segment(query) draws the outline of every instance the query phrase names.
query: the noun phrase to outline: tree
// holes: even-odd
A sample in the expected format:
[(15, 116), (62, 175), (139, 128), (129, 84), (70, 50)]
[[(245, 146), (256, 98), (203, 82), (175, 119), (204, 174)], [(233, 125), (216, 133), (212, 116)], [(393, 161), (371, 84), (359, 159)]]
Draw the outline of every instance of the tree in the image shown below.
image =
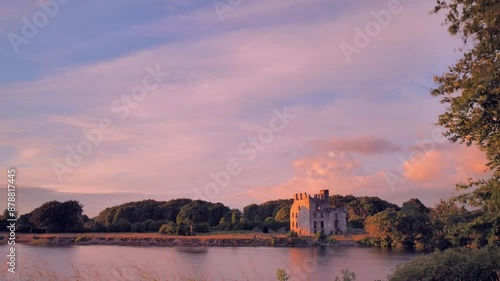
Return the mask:
[(182, 224), (189, 225), (198, 223), (207, 222), (209, 218), (209, 203), (201, 200), (196, 200), (182, 207), (178, 215), (176, 220), (178, 224)]
[(238, 222), (239, 224), (242, 217), (242, 214), (240, 210), (236, 209), (233, 209), (232, 212), (231, 219), (231, 223), (234, 225), (238, 224)]
[(375, 244), (382, 246), (389, 247), (394, 247), (403, 242), (403, 235), (401, 231), (402, 221), (404, 218), (404, 214), (393, 209), (388, 209), (367, 218), (365, 225), (365, 230), (369, 233), (371, 238), (375, 240)]
[(402, 235), (403, 235), (402, 240), (403, 245), (410, 247), (416, 246), (429, 247), (433, 234), (433, 229), (428, 208), (417, 199), (410, 199), (408, 202), (404, 202), (400, 211), (403, 215), (399, 217), (403, 218), (399, 225), (399, 229)]
[(208, 208), (209, 212), (208, 221), (210, 226), (217, 226), (221, 218), (226, 217), (229, 213), (229, 217), (231, 214), (231, 210), (226, 206), (221, 203), (214, 203), (216, 204), (208, 203), (211, 204)]
[(439, 116), (438, 125), (443, 126), (446, 130), (444, 134), (450, 141), (464, 143), (469, 146), (475, 144), (486, 153), (489, 160), (487, 168), (494, 172), (489, 179), (474, 180), (470, 179), (468, 183), (457, 184), (457, 189), (470, 191), (457, 197), (458, 201), (481, 209), (483, 213), (468, 226), (479, 236), (480, 243), (499, 244), (500, 230), (500, 98), (500, 10), (498, 1), (460, 0), (438, 0), (433, 12), (437, 13), (443, 10), (447, 12), (445, 23), (450, 34), (461, 36), (464, 43), (471, 42), (473, 46), (465, 50), (462, 58), (454, 65), (448, 68), (448, 72), (434, 77), (438, 87), (432, 91), (432, 95), (441, 98), (441, 102), (448, 105), (447, 111)]
[(290, 221), (290, 211), (291, 207), (290, 206), (286, 206), (282, 208), (276, 213), (275, 220), (279, 222), (285, 222)]
[(472, 213), (466, 210), (463, 206), (459, 207), (452, 199), (446, 200), (442, 199), (431, 211), (431, 216), (434, 232), (433, 243), (437, 248), (442, 249), (448, 248), (452, 246), (464, 246), (470, 243), (469, 232), (467, 228), (463, 225), (469, 221), (472, 216)]
[(51, 201), (46, 203), (32, 211), (29, 219), (37, 228), (44, 229), (48, 232), (57, 232), (64, 231), (66, 232), (71, 231), (80, 230), (83, 224), (82, 214), (83, 210), (83, 206), (77, 201), (72, 200), (61, 203), (57, 201)]
[(437, 251), (429, 255), (417, 257), (409, 262), (398, 266), (392, 274), (388, 278), (389, 281), (426, 280), (455, 281), (456, 280), (473, 280), (482, 281), (499, 280), (500, 276), (498, 269), (500, 266), (500, 251), (496, 248), (487, 247), (487, 248), (473, 250), (465, 248), (453, 249), (449, 249), (443, 252)]
[(243, 216), (248, 220), (253, 221), (255, 216), (258, 215), (258, 211), (259, 207), (257, 204), (251, 204), (245, 207), (244, 206), (243, 212)]

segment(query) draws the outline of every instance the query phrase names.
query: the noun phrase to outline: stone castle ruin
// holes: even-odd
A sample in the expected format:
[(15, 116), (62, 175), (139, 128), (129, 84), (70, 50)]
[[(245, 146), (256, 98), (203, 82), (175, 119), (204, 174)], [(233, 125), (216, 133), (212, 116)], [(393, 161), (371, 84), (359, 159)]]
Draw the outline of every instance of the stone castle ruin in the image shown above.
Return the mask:
[(329, 198), (329, 190), (320, 190), (320, 193), (311, 196), (306, 193), (295, 194), (293, 204), (290, 211), (290, 229), (302, 236), (307, 236), (314, 235), (319, 231), (326, 235), (330, 235), (347, 234), (347, 226), (346, 211), (344, 207), (336, 208), (330, 207)]

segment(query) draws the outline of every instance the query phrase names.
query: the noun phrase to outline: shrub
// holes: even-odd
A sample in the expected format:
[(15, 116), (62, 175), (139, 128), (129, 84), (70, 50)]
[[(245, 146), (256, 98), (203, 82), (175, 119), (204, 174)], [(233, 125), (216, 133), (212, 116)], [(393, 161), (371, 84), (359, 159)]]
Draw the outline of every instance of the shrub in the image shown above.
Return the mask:
[(388, 281), (408, 281), (412, 280), (429, 281), (441, 281), (468, 280), (483, 281), (500, 280), (500, 252), (498, 247), (488, 247), (486, 248), (473, 250), (464, 248), (454, 249), (449, 249), (443, 252), (439, 251), (433, 253), (427, 256), (418, 257), (406, 264), (397, 267), (393, 274), (388, 277)]
[(178, 228), (178, 227), (175, 223), (171, 222), (167, 223), (169, 224), (164, 224), (160, 227), (159, 232), (159, 233), (164, 234), (177, 234)]
[(323, 233), (322, 231), (317, 231), (319, 232), (316, 232), (315, 236), (315, 240), (317, 241), (324, 242), (326, 238), (326, 237)]
[(356, 281), (356, 273), (347, 269), (342, 269), (341, 272), (343, 275), (342, 280), (338, 277), (335, 278), (335, 281)]
[(244, 228), (242, 224), (240, 223), (238, 223), (234, 225), (232, 229), (233, 230), (237, 231), (240, 230), (244, 230)]
[(277, 272), (277, 280), (280, 281), (286, 281), (290, 279), (290, 277), (286, 272), (284, 269), (278, 269)]
[(288, 231), (287, 237), (298, 237), (298, 233), (294, 231), (290, 231), (289, 233)]

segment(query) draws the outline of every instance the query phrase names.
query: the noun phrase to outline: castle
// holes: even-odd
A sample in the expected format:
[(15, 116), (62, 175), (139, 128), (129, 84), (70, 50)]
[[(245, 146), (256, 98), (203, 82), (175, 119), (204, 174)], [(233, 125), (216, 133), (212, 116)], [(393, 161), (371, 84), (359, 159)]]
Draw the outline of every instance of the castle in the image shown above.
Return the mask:
[(318, 231), (322, 231), (324, 235), (347, 234), (347, 225), (346, 212), (343, 207), (337, 208), (331, 208), (329, 201), (329, 190), (320, 190), (320, 194), (316, 194), (312, 197), (304, 193), (295, 194), (294, 201), (290, 211), (290, 229), (302, 236), (315, 235)]

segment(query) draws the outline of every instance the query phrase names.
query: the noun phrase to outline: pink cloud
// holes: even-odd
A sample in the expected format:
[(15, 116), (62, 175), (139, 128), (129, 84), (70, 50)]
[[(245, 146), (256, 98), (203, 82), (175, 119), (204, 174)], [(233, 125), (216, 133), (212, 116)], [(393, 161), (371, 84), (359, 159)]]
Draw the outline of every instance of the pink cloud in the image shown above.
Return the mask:
[(455, 183), (465, 181), (469, 178), (474, 178), (483, 177), (487, 174), (486, 167), (487, 159), (484, 152), (480, 151), (477, 147), (468, 147), (464, 145), (453, 145), (450, 149), (442, 150), (431, 150), (420, 154), (420, 156), (408, 160), (403, 164), (404, 170), (404, 176), (409, 180), (414, 182), (423, 183), (427, 186), (436, 187), (451, 186)]
[(310, 144), (312, 147), (320, 151), (332, 151), (349, 152), (363, 154), (367, 155), (372, 154), (377, 154), (395, 152), (401, 150), (401, 146), (394, 143), (388, 140), (372, 137), (358, 137), (360, 138), (341, 139), (335, 138), (328, 140), (319, 140), (311, 141)]

